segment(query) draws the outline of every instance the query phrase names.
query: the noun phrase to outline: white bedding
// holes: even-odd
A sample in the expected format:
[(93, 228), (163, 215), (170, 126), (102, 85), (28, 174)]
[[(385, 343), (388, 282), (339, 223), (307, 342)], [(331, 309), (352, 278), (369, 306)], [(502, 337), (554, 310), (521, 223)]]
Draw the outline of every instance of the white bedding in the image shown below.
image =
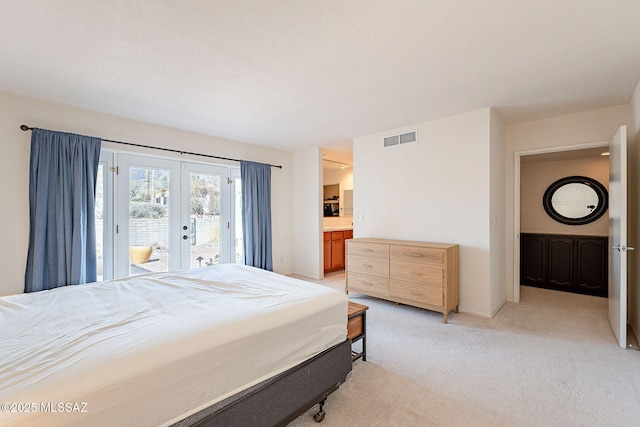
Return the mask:
[(163, 273), (0, 298), (0, 425), (35, 425), (148, 426), (167, 425), (300, 363), (345, 339), (348, 300), (345, 294), (323, 286), (241, 265), (227, 264), (175, 273)]

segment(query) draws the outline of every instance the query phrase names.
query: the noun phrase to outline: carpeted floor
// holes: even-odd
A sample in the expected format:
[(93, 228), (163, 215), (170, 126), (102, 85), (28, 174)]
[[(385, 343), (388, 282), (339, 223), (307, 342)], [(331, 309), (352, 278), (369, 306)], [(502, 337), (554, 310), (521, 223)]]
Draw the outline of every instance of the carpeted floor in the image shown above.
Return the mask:
[[(448, 324), (443, 324), (441, 314), (355, 294), (349, 295), (352, 300), (370, 306), (367, 315), (367, 362), (355, 361), (351, 378), (326, 400), (324, 426), (640, 426), (640, 351), (619, 349), (608, 323), (606, 299), (527, 287), (522, 287), (520, 304), (507, 303), (493, 319), (460, 313), (451, 313)], [(313, 419), (317, 406), (289, 424), (293, 427), (318, 425)], [(331, 275), (320, 283), (344, 290), (344, 275)]]

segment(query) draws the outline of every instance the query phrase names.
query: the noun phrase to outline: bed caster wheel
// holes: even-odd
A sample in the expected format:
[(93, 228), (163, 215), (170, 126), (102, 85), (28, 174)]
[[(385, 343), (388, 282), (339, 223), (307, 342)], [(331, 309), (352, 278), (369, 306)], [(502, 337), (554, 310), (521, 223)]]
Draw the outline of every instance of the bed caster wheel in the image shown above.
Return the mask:
[(324, 411), (320, 411), (314, 415), (314, 420), (319, 423), (323, 421), (325, 417), (325, 413)]

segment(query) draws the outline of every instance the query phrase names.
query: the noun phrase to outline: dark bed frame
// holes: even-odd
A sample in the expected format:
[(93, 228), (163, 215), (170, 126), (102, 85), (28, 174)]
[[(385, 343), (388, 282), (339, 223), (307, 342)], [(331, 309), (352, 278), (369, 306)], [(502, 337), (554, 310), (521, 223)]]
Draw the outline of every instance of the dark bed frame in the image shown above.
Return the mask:
[(298, 417), (316, 404), (320, 404), (319, 410), (314, 417), (317, 422), (321, 422), (324, 418), (323, 406), (326, 398), (344, 383), (352, 368), (351, 340), (347, 340), (280, 374), (198, 412), (172, 425), (172, 427), (237, 426), (249, 427), (284, 426)]

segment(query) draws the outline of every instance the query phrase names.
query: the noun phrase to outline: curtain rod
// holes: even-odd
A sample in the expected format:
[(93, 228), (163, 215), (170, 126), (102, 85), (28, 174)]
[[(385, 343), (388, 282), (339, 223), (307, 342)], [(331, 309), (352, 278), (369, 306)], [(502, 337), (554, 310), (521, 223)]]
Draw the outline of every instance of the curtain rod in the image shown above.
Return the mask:
[[(100, 138), (102, 141), (144, 148), (166, 151), (176, 153), (178, 153), (182, 155), (187, 154), (197, 156), (226, 160), (239, 162), (242, 160), (231, 158), (229, 158), (211, 155), (191, 152), (159, 147), (145, 145), (127, 142), (106, 139)], [(33, 130), (37, 128), (27, 126), (23, 124), (19, 127), (23, 131)], [(269, 166), (277, 168), (282, 169), (282, 165), (276, 165), (268, 164)]]

